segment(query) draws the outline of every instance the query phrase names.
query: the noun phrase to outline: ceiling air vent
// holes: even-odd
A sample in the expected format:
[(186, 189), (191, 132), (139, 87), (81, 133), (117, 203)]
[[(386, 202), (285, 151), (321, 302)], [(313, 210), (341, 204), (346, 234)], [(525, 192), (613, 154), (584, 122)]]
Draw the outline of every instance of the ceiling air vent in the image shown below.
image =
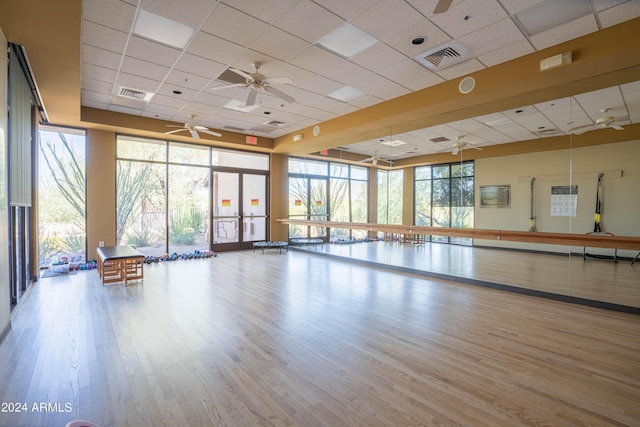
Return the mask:
[(153, 95), (152, 93), (149, 93), (135, 89), (124, 87), (121, 86), (118, 95), (122, 97), (144, 101), (149, 101)]
[(232, 126), (224, 126), (223, 128), (224, 130), (228, 130), (230, 131), (242, 133), (246, 132), (246, 129)]
[(429, 69), (435, 71), (441, 70), (469, 59), (469, 50), (464, 46), (456, 41), (452, 41), (444, 45), (439, 46), (416, 56), (412, 59)]
[(266, 124), (264, 125), (279, 127), (285, 124), (285, 123), (280, 121), (274, 120), (270, 121), (267, 122), (263, 124)]
[(430, 141), (435, 143), (442, 142), (450, 141), (451, 140), (445, 137), (438, 137), (430, 139)]

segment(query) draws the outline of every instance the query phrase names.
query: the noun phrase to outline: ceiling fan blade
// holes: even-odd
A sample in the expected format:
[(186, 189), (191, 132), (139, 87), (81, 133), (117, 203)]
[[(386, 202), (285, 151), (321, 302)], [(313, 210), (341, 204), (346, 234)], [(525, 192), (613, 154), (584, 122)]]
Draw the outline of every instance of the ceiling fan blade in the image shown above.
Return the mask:
[(294, 82), (288, 77), (274, 77), (272, 78), (268, 78), (264, 80), (264, 83), (272, 85), (277, 84), (291, 84)]
[(268, 86), (264, 86), (265, 91), (266, 91), (285, 101), (285, 102), (292, 103), (296, 100), (294, 98), (275, 88)]
[(234, 87), (239, 87), (246, 86), (246, 84), (242, 83), (235, 83), (237, 84), (232, 84), (220, 86), (218, 86), (210, 88), (210, 90), (217, 90), (226, 89)]
[(213, 131), (212, 131), (208, 129), (199, 129), (200, 131), (217, 137), (221, 137), (223, 135), (217, 132)]
[(611, 124), (613, 125), (610, 125), (610, 127), (616, 130), (623, 130), (625, 129), (621, 126), (615, 124)]
[(189, 129), (189, 133), (190, 132), (192, 137), (196, 139), (200, 138), (199, 137), (199, 136), (198, 132), (194, 129)]
[(250, 89), (248, 97), (247, 96), (246, 104), (245, 104), (247, 107), (255, 105), (255, 103), (257, 96), (257, 90), (251, 89)]
[(578, 134), (583, 133), (594, 128), (595, 125), (593, 123), (591, 124), (578, 126), (573, 128), (571, 128), (566, 132), (570, 133), (574, 133)]
[(180, 129), (173, 130), (171, 131), (165, 132), (165, 134), (172, 134), (188, 130), (184, 128), (180, 128)]
[(253, 81), (254, 79), (251, 75), (239, 69), (238, 69), (231, 67), (228, 69), (233, 72), (250, 81)]
[(433, 12), (433, 14), (437, 14), (444, 13), (448, 11), (453, 1), (454, 0), (439, 0)]
[(452, 151), (452, 155), (457, 155), (459, 152), (459, 147), (455, 146), (457, 147), (454, 147)]

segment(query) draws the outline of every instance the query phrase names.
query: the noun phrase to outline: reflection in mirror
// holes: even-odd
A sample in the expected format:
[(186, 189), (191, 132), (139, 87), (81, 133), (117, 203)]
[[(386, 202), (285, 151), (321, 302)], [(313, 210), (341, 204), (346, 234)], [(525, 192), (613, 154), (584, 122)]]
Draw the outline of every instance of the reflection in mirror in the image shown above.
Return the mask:
[[(378, 136), (362, 135), (363, 142), (344, 147), (350, 159), (370, 169), (372, 175), (370, 192), (378, 197), (371, 216), (375, 223), (425, 227), (447, 227), (469, 229), (469, 235), (455, 236), (429, 235), (432, 231), (407, 239), (398, 232), (398, 241), (375, 246), (396, 254), (377, 257), (391, 263), (399, 262), (400, 254), (409, 251), (412, 258), (405, 267), (423, 269), (426, 274), (449, 275), (468, 282), (513, 287), (535, 295), (568, 297), (620, 309), (640, 308), (640, 262), (630, 265), (640, 250), (640, 239), (636, 212), (640, 211), (640, 198), (635, 196), (640, 178), (638, 131), (627, 97), (627, 92), (639, 93), (640, 82), (563, 98), (538, 104), (413, 131), (396, 133), (390, 128), (380, 129)], [(625, 238), (633, 240), (629, 245), (616, 248), (583, 245), (584, 237), (595, 232), (599, 214), (600, 237)], [(521, 233), (512, 239), (479, 236), (470, 233), (483, 230)], [(363, 161), (376, 151), (394, 162), (387, 166)], [(620, 103), (604, 113), (594, 106), (606, 103)], [(615, 123), (622, 131), (614, 127), (598, 129), (605, 122)], [(462, 143), (453, 157), (455, 145), (462, 135)], [(609, 114), (616, 120), (600, 120), (603, 114)], [(349, 257), (355, 257), (356, 249), (349, 249)], [(566, 240), (573, 235), (580, 240)]]

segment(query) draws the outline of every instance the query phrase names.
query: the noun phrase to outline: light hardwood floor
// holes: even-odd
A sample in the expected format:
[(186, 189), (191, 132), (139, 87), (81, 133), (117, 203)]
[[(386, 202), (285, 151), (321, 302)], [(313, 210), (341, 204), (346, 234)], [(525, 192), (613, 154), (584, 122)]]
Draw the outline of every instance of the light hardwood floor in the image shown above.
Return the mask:
[(508, 286), (579, 299), (584, 299), (640, 309), (640, 260), (633, 265), (629, 260), (619, 260), (616, 264), (610, 260), (591, 258), (585, 261), (581, 254), (573, 256), (478, 247), (429, 243), (422, 245), (403, 244), (396, 242), (372, 242), (345, 245), (331, 244), (303, 247), (312, 253), (321, 254), (386, 265), (441, 278), (454, 278), (472, 283), (483, 282)]
[[(143, 283), (101, 285), (95, 270), (68, 277), (43, 279), (31, 288), (12, 318), (13, 329), (0, 347), (0, 400), (5, 403), (27, 403), (27, 413), (0, 412), (1, 426), (62, 426), (72, 419), (83, 418), (104, 426), (353, 426), (409, 426), (413, 425), (484, 426), (552, 425), (557, 426), (640, 425), (640, 316), (597, 309), (452, 282), (424, 278), (293, 251), (241, 252), (221, 253), (217, 258), (161, 263), (147, 266)], [(32, 411), (33, 404), (50, 404), (49, 411)]]

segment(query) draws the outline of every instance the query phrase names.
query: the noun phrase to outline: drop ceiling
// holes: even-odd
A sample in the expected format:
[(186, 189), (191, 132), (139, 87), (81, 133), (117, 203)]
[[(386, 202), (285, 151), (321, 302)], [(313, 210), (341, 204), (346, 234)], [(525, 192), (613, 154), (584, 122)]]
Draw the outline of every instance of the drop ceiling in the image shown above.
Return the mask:
[[(198, 125), (275, 138), (429, 87), (464, 76), (603, 29), (640, 16), (640, 1), (592, 0), (559, 1), (555, 0), (456, 0), (445, 14), (432, 14), (437, 0), (223, 0), (170, 1), (166, 0), (82, 0), (81, 106), (182, 123), (193, 114)], [(344, 149), (367, 156), (375, 154), (395, 159), (447, 151), (459, 135), (465, 135), (465, 141), (481, 146), (563, 134), (574, 127), (588, 124), (600, 117), (603, 107), (622, 125), (640, 122), (640, 81), (578, 95), (395, 135), (350, 144)], [(289, 77), (293, 83), (275, 86), (296, 100), (290, 104), (261, 90), (252, 111), (230, 107), (244, 104), (249, 91), (242, 87), (211, 90), (229, 83), (220, 77), (231, 67), (252, 73), (254, 61), (263, 63), (259, 71), (268, 77)], [(194, 30), (182, 48), (139, 35), (135, 25), (139, 16), (149, 13)], [(328, 35), (344, 26), (353, 26), (373, 37), (375, 42), (360, 52), (348, 57), (333, 52), (319, 43)], [(444, 57), (441, 67), (427, 68), (417, 60), (422, 54), (449, 45), (457, 46), (463, 57), (451, 63)], [(578, 13), (544, 29), (544, 21), (560, 12), (545, 12), (543, 8), (554, 5)], [(362, 95), (345, 103), (329, 95), (348, 86)], [(118, 96), (123, 89), (147, 93), (147, 100)], [(426, 40), (420, 45), (411, 42), (420, 36)]]

